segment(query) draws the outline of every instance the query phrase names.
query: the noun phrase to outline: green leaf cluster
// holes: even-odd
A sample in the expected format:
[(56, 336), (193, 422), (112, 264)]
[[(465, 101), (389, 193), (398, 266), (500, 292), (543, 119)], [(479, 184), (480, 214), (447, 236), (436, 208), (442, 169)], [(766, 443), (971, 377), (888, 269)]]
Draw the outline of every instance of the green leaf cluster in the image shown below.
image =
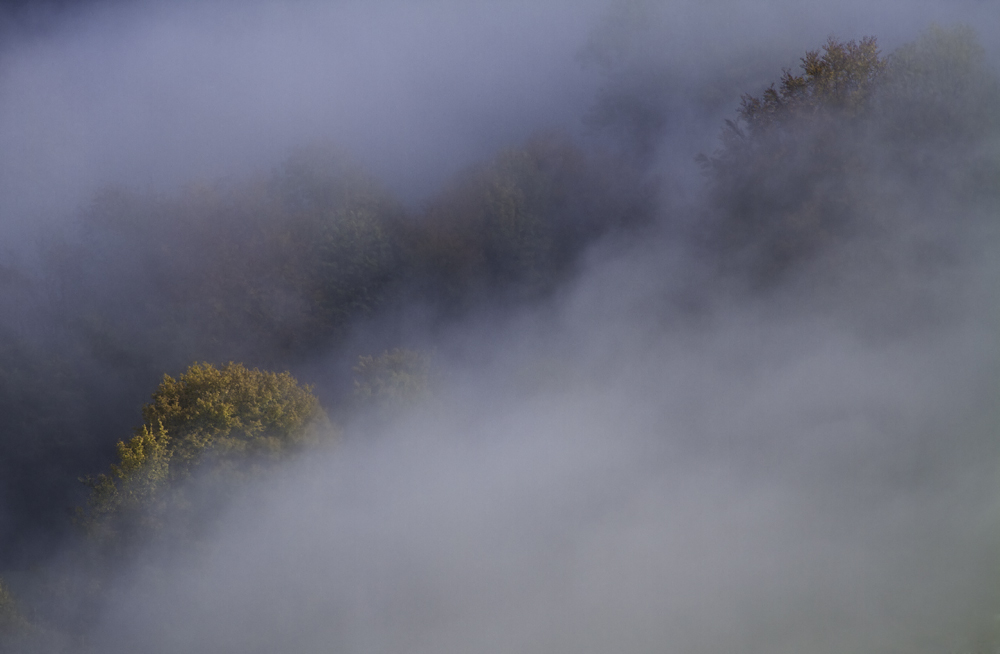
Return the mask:
[(319, 430), (327, 426), (325, 416), (317, 400), (308, 387), (300, 386), (290, 373), (274, 373), (248, 368), (241, 364), (229, 363), (217, 368), (207, 362), (193, 365), (176, 380), (167, 375), (142, 412), (145, 423), (138, 437), (158, 431), (168, 436), (172, 476), (187, 475), (196, 464), (209, 454), (215, 458), (276, 458), (319, 438)]
[(177, 509), (179, 499), (172, 491), (197, 470), (223, 473), (237, 478), (284, 457), (330, 432), (331, 426), (316, 397), (288, 373), (271, 373), (231, 362), (218, 368), (208, 363), (196, 363), (177, 379), (167, 375), (142, 411), (144, 423), (130, 440), (117, 442), (118, 463), (112, 465), (110, 472), (85, 479), (92, 492), (86, 509), (80, 513), (80, 521), (90, 534), (112, 540), (127, 532), (159, 528), (167, 512)]

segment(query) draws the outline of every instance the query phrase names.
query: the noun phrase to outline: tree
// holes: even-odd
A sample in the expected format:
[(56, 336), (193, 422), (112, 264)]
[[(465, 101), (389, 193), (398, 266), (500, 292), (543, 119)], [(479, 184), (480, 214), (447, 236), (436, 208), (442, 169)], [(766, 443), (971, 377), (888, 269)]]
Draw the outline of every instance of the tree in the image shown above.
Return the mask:
[(25, 637), (32, 631), (32, 625), (23, 615), (14, 597), (0, 579), (0, 651), (5, 651), (5, 645), (17, 639)]
[(319, 403), (308, 387), (300, 386), (289, 373), (275, 373), (246, 368), (243, 364), (229, 363), (218, 368), (207, 363), (193, 364), (176, 380), (167, 375), (143, 410), (144, 424), (138, 437), (160, 431), (167, 435), (173, 478), (190, 473), (191, 469), (207, 456), (217, 459), (278, 458), (317, 438), (318, 432), (327, 422)]
[(274, 366), (343, 335), (352, 320), (373, 315), (390, 297), (392, 282), (399, 276), (394, 226), (402, 210), (387, 190), (336, 149), (318, 146), (294, 151), (271, 175), (237, 182), (196, 183), (175, 194), (157, 196), (113, 188), (100, 193), (81, 216), (81, 242), (51, 250), (51, 264), (65, 290), (60, 308), (69, 307), (98, 358), (125, 370), (145, 365), (152, 374), (196, 359), (253, 361), (257, 365)]
[(948, 28), (932, 26), (916, 40), (899, 48), (889, 56), (887, 69), (877, 100), (879, 138), (891, 156), (892, 164), (914, 184), (925, 187), (931, 184), (948, 186), (954, 197), (972, 206), (981, 206), (983, 199), (1000, 201), (1000, 161), (995, 144), (1000, 136), (1000, 77), (987, 63), (984, 49), (979, 43), (973, 30), (965, 25)]
[(859, 205), (853, 200), (851, 182), (867, 164), (859, 148), (873, 105), (872, 99), (888, 65), (873, 36), (844, 42), (830, 38), (821, 50), (809, 51), (801, 60), (802, 75), (785, 70), (777, 88), (772, 84), (761, 96), (744, 95), (735, 120), (727, 120), (721, 135), (721, 147), (710, 157), (703, 155), (697, 158), (708, 178), (717, 221), (713, 244), (740, 267), (749, 265), (759, 279), (768, 280), (851, 230)]
[(166, 375), (142, 413), (144, 422), (129, 441), (117, 443), (118, 463), (111, 466), (110, 472), (83, 480), (92, 489), (87, 509), (81, 512), (81, 521), (91, 534), (114, 539), (129, 530), (158, 528), (167, 512), (178, 508), (173, 492), (196, 471), (220, 472), (232, 479), (278, 460), (331, 432), (331, 426), (310, 388), (301, 385), (288, 373), (271, 373), (231, 362), (218, 368), (208, 363), (196, 363), (177, 379)]
[(340, 154), (327, 148), (302, 149), (288, 159), (273, 183), (276, 195), (280, 197), (284, 212), (288, 214), (287, 230), (274, 241), (285, 241), (292, 256), (279, 269), (280, 274), (296, 279), (294, 284), (309, 302), (309, 311), (316, 324), (314, 328), (326, 334), (341, 332), (351, 320), (370, 317), (390, 299), (393, 284), (400, 275), (400, 263), (397, 225), (402, 209), (383, 187)]
[(1000, 128), (1000, 82), (987, 65), (984, 48), (980, 45), (973, 30), (966, 25), (949, 28), (933, 25), (917, 39), (900, 47), (888, 57), (886, 74), (878, 96), (879, 110), (884, 118), (886, 136), (895, 142), (907, 142), (938, 147), (964, 146)]
[(83, 480), (91, 489), (87, 513), (80, 516), (84, 526), (91, 536), (108, 539), (124, 531), (130, 531), (140, 527), (148, 529), (158, 527), (165, 507), (165, 498), (163, 490), (169, 479), (170, 459), (168, 448), (169, 439), (164, 429), (160, 425), (155, 432), (143, 425), (135, 436), (127, 442), (119, 441), (116, 445), (119, 463), (111, 465), (110, 473)]
[(435, 300), (435, 294), (447, 302), (459, 305), (480, 293), (535, 297), (551, 283), (555, 258), (551, 256), (554, 243), (556, 187), (554, 183), (562, 155), (579, 156), (578, 152), (557, 153), (530, 146), (505, 150), (488, 163), (466, 171), (452, 186), (434, 200), (411, 235), (410, 258), (425, 278), (426, 287), (421, 291)]
[(430, 367), (430, 356), (423, 352), (401, 348), (384, 351), (380, 356), (360, 356), (354, 368), (354, 404), (359, 407), (366, 407), (374, 405), (393, 407), (400, 407), (427, 396)]
[[(790, 121), (807, 117), (855, 117), (864, 113), (886, 67), (886, 61), (880, 54), (875, 37), (866, 37), (857, 42), (853, 40), (842, 42), (831, 37), (820, 50), (810, 51), (801, 59), (802, 75), (793, 75), (790, 70), (784, 70), (778, 90), (772, 84), (759, 98), (744, 94), (738, 114), (752, 134), (762, 135), (776, 126), (788, 125)], [(737, 134), (743, 130), (728, 121), (729, 130)]]
[[(745, 94), (735, 120), (727, 120), (721, 135), (721, 147), (710, 157), (698, 157), (709, 180), (713, 218), (712, 244), (730, 266), (761, 281), (772, 281), (801, 263), (861, 235), (878, 238), (946, 213), (974, 216), (1000, 202), (1000, 162), (995, 145), (1000, 135), (1000, 80), (989, 66), (972, 30), (967, 27), (944, 28), (933, 26), (918, 38), (883, 58), (873, 37), (843, 43), (831, 38), (821, 49), (803, 56), (801, 76), (786, 70), (776, 88), (773, 84), (758, 97)], [(938, 249), (943, 245), (938, 238), (927, 246)], [(889, 256), (884, 243), (875, 248)]]
[(419, 220), (413, 221), (406, 234), (408, 264), (420, 286), (416, 294), (453, 308), (463, 308), (486, 296), (492, 301), (531, 301), (545, 296), (566, 278), (581, 251), (598, 237), (614, 229), (640, 224), (651, 216), (652, 194), (633, 177), (622, 180), (622, 161), (601, 161), (578, 148), (565, 134), (539, 134), (520, 147), (505, 149), (488, 162), (465, 171), (451, 186), (433, 200)]

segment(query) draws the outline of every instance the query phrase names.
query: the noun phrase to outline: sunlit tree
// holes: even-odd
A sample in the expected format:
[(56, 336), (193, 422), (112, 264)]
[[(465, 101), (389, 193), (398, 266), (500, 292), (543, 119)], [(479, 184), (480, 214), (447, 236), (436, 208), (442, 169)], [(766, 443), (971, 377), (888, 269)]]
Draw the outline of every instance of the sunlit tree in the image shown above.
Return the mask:
[(85, 479), (92, 492), (86, 509), (80, 513), (81, 524), (91, 533), (104, 538), (115, 538), (125, 531), (158, 527), (166, 513), (177, 508), (171, 492), (196, 472), (221, 472), (235, 478), (276, 461), (329, 434), (332, 429), (316, 397), (288, 373), (271, 373), (231, 363), (219, 367), (199, 362), (176, 379), (167, 375), (143, 410), (144, 423), (130, 440), (117, 443), (118, 462), (111, 466), (110, 472)]

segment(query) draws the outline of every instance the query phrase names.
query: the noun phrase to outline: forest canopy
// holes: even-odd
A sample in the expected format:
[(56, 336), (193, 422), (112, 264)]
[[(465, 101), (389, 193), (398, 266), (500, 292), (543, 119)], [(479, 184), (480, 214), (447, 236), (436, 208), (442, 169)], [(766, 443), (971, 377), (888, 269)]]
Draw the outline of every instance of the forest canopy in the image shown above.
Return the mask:
[(92, 492), (86, 508), (80, 515), (81, 526), (101, 541), (129, 537), (128, 529), (158, 527), (168, 511), (175, 510), (179, 500), (173, 492), (196, 472), (244, 476), (260, 465), (268, 465), (332, 434), (333, 429), (315, 396), (288, 373), (270, 373), (231, 362), (218, 368), (207, 363), (195, 363), (176, 379), (166, 375), (142, 413), (144, 421), (130, 440), (117, 442), (118, 463), (111, 466), (110, 472), (85, 479)]
[[(966, 185), (997, 177), (996, 143), (1000, 130), (1000, 82), (985, 66), (982, 50), (970, 29), (933, 27), (915, 41), (884, 57), (874, 36), (844, 42), (831, 37), (820, 50), (810, 51), (801, 59), (801, 75), (788, 70), (759, 96), (744, 94), (735, 119), (727, 120), (720, 136), (721, 146), (710, 156), (700, 155), (698, 161), (707, 177), (716, 224), (712, 241), (732, 268), (766, 282), (860, 234), (891, 233), (906, 228), (905, 201), (888, 193), (885, 179), (920, 185), (920, 179), (961, 180)], [(974, 204), (996, 196), (996, 185), (984, 183), (954, 196)]]

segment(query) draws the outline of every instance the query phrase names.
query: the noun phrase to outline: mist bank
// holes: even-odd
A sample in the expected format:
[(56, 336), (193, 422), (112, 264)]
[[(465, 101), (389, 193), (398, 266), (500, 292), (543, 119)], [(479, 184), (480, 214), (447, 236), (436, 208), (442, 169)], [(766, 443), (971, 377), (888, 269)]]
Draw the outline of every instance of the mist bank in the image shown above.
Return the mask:
[[(876, 34), (891, 51), (932, 23), (989, 26), (992, 8), (986, 2), (846, 3), (822, 7), (775, 1), (765, 10), (738, 2), (500, 3), (441, 0), (419, 5), (386, 1), (373, 8), (354, 2), (241, 3), (187, 1), (167, 4), (141, 1), (47, 3), (10, 11), (16, 18), (3, 27), (0, 130), (7, 154), (0, 170), (0, 212), (5, 240), (33, 239), (39, 229), (58, 228), (107, 184), (166, 193), (188, 183), (261, 174), (279, 164), (291, 150), (323, 141), (346, 149), (407, 203), (420, 204), (458, 171), (540, 130), (558, 126), (578, 134), (586, 131), (586, 115), (626, 118), (613, 141), (640, 140), (631, 146), (668, 152), (659, 162), (685, 181), (698, 181), (686, 165), (692, 155), (712, 149), (721, 119), (730, 115), (742, 92), (758, 92), (781, 67), (795, 68), (800, 54), (832, 34), (845, 38)], [(995, 57), (995, 38), (981, 39)], [(595, 104), (605, 86), (613, 96)]]
[(195, 361), (239, 362), (268, 369), (291, 369), (312, 385), (332, 412), (350, 403), (352, 368), (358, 357), (413, 344), (420, 346), (441, 326), (475, 313), (503, 313), (546, 301), (579, 272), (580, 254), (604, 235), (651, 223), (654, 204), (642, 180), (628, 176), (629, 162), (583, 150), (563, 135), (540, 136), (464, 172), (420, 212), (407, 211), (384, 187), (336, 150), (320, 147), (299, 151), (271, 174), (244, 182), (195, 187), (168, 197), (109, 188), (81, 213), (75, 236), (55, 235), (41, 242), (38, 266), (10, 267), (3, 294), (10, 310), (1, 322), (7, 339), (0, 353), (6, 363), (2, 379), (8, 456), (4, 461), (10, 546), (38, 552), (32, 537), (45, 538), (85, 496), (76, 479), (104, 468), (116, 441), (125, 438), (138, 422), (139, 410), (165, 373), (176, 376)]
[(2, 170), (4, 230), (14, 239), (33, 235), (35, 223), (56, 226), (108, 184), (166, 192), (188, 183), (261, 174), (278, 164), (292, 149), (329, 141), (349, 151), (407, 201), (421, 202), (458, 171), (544, 127), (573, 124), (592, 87), (573, 58), (599, 8), (593, 3), (506, 4), (443, 2), (417, 6), (389, 1), (372, 8), (356, 2), (253, 3), (236, 6), (227, 2), (93, 2), (55, 12), (44, 31), (10, 29), (4, 48), (2, 137), (10, 154)]
[[(522, 313), (514, 325), (441, 334), (432, 397), (371, 430), (368, 422), (348, 425), (340, 445), (311, 453), (253, 482), (195, 547), (178, 548), (170, 532), (112, 569), (90, 632), (95, 647), (111, 651), (312, 649), (334, 646), (348, 650), (566, 648), (643, 650), (666, 645), (699, 651), (738, 646), (757, 651), (809, 647), (831, 652), (870, 649), (934, 651), (983, 647), (995, 641), (997, 505), (996, 387), (1000, 383), (994, 263), (984, 259), (973, 277), (983, 284), (965, 285), (966, 268), (945, 280), (937, 300), (952, 303), (946, 318), (886, 338), (852, 307), (819, 315), (794, 304), (729, 298), (691, 323), (656, 310), (670, 271), (656, 253), (631, 251), (630, 260), (602, 261), (554, 308)], [(655, 278), (656, 284), (621, 286), (623, 278)], [(824, 300), (838, 295), (836, 289), (814, 287)], [(880, 301), (891, 302), (901, 289), (893, 288)]]

